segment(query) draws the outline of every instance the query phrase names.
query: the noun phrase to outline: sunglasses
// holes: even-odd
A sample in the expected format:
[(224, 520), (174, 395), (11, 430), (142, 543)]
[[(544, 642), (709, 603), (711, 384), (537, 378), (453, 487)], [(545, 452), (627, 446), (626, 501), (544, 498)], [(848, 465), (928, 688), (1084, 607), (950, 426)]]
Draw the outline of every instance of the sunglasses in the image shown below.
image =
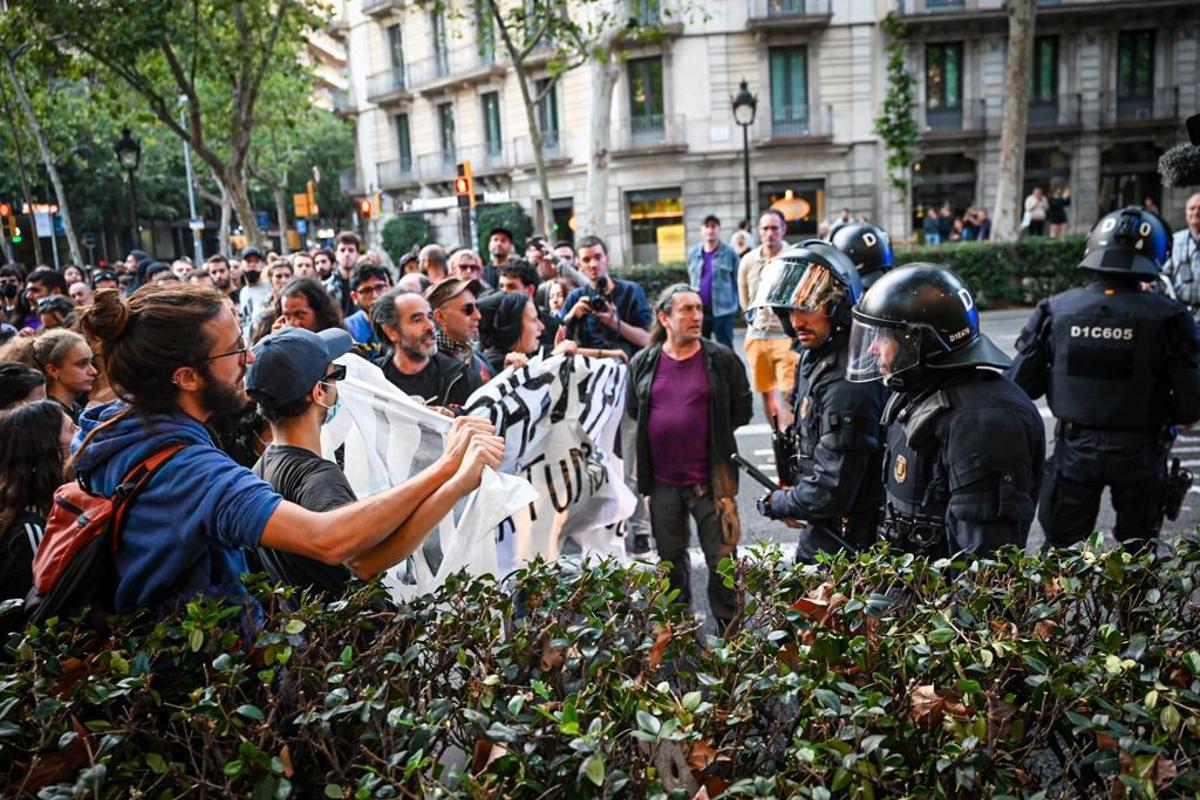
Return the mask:
[(344, 365), (334, 365), (333, 369), (322, 378), (323, 382), (336, 382), (344, 380), (347, 376), (347, 367)]
[(477, 308), (477, 304), (473, 302), (469, 302), (463, 304), (462, 308), (460, 309), (462, 313), (468, 316), (473, 315)]

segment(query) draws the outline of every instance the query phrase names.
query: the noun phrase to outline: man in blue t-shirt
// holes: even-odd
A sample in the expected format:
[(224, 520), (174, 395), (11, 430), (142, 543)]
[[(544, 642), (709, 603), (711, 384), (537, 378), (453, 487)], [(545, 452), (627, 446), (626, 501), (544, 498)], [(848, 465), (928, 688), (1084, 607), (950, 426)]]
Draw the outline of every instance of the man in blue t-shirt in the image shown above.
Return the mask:
[(205, 424), (216, 414), (246, 404), (243, 379), (255, 356), (242, 338), (238, 321), (224, 295), (209, 288), (175, 285), (147, 288), (126, 299), (114, 290), (101, 290), (81, 313), (81, 330), (103, 343), (100, 358), (115, 393), (129, 400), (88, 409), (74, 445), (77, 473), (91, 490), (110, 495), (134, 466), (170, 443), (186, 445), (158, 470), (127, 509), (121, 547), (116, 556), (116, 610), (171, 609), (200, 593), (244, 599), (245, 549), (262, 546), (305, 556), (329, 565), (344, 564), (364, 578), (402, 559), (414, 530), (430, 531), (455, 502), (477, 486), (483, 466), (499, 464), (504, 444), (485, 421), (465, 417), (455, 421), (441, 458), (425, 470), (386, 492), (327, 511), (317, 513), (282, 499), (271, 486), (217, 448)]

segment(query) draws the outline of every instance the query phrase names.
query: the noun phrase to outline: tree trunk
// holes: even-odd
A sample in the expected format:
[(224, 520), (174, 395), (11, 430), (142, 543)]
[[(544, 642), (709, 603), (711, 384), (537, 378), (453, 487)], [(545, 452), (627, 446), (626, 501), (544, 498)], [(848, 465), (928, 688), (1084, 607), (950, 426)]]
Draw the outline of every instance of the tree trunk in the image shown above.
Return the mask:
[(280, 242), (278, 252), (282, 255), (289, 255), (289, 249), (287, 239), (288, 222), (286, 196), (283, 186), (277, 184), (270, 187), (272, 191), (276, 207), (277, 219), (280, 232)]
[[(59, 210), (62, 215), (72, 264), (82, 267), (85, 263), (74, 230), (67, 197), (53, 159), (45, 133), (38, 121), (31, 103), (11, 60), (6, 59), (6, 68), (17, 99), (23, 110), (36, 140), (47, 172), (54, 189)], [(51, 236), (56, 236), (51, 215)], [(31, 232), (37, 239), (37, 230)]]
[(263, 246), (263, 238), (248, 193), (248, 184), (244, 176), (238, 169), (226, 169), (223, 183), (234, 212), (242, 226), (248, 244), (254, 246)]
[(608, 166), (611, 144), (610, 116), (615, 88), (620, 76), (620, 67), (610, 50), (602, 57), (596, 57), (590, 62), (591, 85), (591, 108), (589, 120), (589, 156), (587, 170), (587, 188), (583, 232), (605, 238), (608, 232), (607, 210), (608, 192)]
[(992, 217), (992, 237), (999, 241), (1012, 241), (1018, 237), (1021, 211), (1030, 72), (1033, 53), (1037, 0), (1007, 0), (1006, 7), (1008, 18), (1008, 48), (1006, 58), (1006, 76), (997, 191)]

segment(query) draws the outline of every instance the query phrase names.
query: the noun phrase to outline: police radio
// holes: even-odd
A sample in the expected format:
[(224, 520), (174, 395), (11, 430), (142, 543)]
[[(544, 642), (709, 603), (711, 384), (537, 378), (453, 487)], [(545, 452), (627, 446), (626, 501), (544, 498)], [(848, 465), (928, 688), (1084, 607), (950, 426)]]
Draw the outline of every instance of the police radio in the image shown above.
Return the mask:
[(1172, 460), (1165, 487), (1163, 505), (1163, 514), (1169, 520), (1174, 521), (1178, 518), (1183, 502), (1194, 481), (1193, 473), (1181, 465), (1181, 460), (1177, 457)]

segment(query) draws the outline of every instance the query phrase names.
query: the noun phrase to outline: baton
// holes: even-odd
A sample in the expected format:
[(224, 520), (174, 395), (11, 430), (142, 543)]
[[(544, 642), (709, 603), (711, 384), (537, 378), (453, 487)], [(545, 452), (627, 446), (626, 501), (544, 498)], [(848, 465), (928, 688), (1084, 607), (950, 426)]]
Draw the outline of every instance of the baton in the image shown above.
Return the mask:
[(780, 486), (772, 480), (756, 467), (737, 453), (731, 454), (731, 460), (757, 482), (770, 491), (780, 490)]

